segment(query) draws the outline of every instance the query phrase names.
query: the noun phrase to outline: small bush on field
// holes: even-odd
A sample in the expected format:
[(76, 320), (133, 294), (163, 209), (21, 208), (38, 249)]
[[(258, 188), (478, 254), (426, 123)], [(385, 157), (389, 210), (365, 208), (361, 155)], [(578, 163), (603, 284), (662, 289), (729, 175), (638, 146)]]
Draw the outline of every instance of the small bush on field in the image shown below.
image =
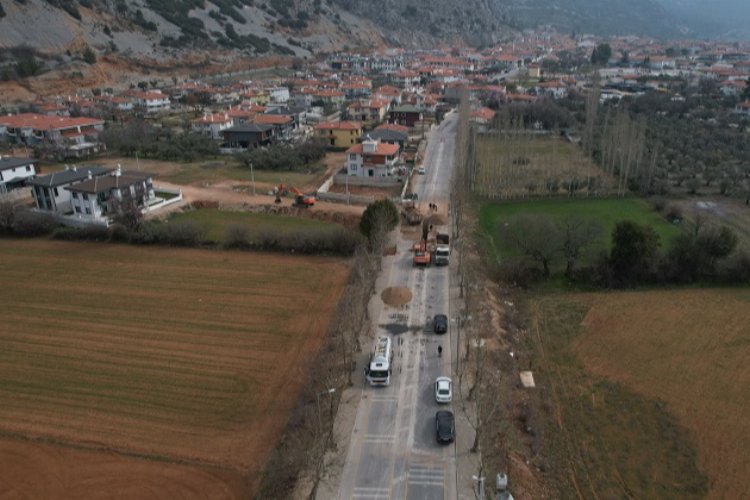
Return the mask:
[(109, 237), (110, 241), (117, 242), (129, 242), (131, 239), (131, 234), (127, 227), (121, 224), (112, 224), (108, 229)]
[(651, 203), (653, 210), (660, 213), (665, 209), (666, 205), (666, 200), (663, 198), (657, 197), (659, 198), (652, 198)]
[(60, 226), (53, 232), (53, 238), (57, 239), (73, 241), (77, 240), (100, 241), (104, 241), (110, 239), (109, 231), (104, 226), (91, 226), (83, 228), (76, 228), (65, 226)]
[(12, 233), (16, 215), (20, 209), (19, 205), (9, 201), (2, 201), (0, 204), (0, 233)]
[(20, 236), (34, 237), (35, 236), (49, 235), (58, 225), (52, 216), (47, 214), (36, 213), (24, 210), (16, 213), (13, 222), (13, 233)]
[(247, 226), (240, 224), (232, 224), (227, 230), (225, 245), (229, 248), (246, 248), (250, 246), (250, 231)]
[(665, 217), (669, 222), (680, 221), (683, 219), (683, 214), (681, 208), (676, 205), (670, 205), (667, 210)]

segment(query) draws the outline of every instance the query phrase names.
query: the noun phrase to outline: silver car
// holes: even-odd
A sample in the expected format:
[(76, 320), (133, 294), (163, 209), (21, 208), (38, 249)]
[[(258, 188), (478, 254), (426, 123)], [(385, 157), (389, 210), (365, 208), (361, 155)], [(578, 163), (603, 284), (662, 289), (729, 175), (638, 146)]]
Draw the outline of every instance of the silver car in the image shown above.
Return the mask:
[(435, 398), (437, 403), (450, 403), (452, 400), (452, 380), (448, 377), (437, 377), (435, 384)]

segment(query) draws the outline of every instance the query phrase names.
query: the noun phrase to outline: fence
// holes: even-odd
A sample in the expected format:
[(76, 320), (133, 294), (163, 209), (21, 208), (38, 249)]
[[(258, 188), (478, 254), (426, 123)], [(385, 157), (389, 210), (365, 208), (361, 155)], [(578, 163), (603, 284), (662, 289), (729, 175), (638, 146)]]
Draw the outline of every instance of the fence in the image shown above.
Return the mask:
[(317, 198), (324, 201), (337, 202), (351, 204), (362, 204), (366, 205), (374, 202), (375, 198), (371, 196), (354, 195), (343, 193), (317, 192)]
[[(183, 199), (182, 190), (180, 189), (175, 189), (160, 187), (155, 189), (155, 192), (157, 195), (154, 201), (157, 201), (154, 203), (149, 205), (146, 209), (147, 213), (181, 201)], [(162, 198), (158, 196), (158, 193), (165, 193), (173, 196), (169, 198)]]
[(360, 186), (381, 187), (392, 187), (400, 185), (404, 182), (404, 177), (397, 176), (377, 177), (369, 177), (351, 176), (343, 174), (338, 174), (333, 177), (333, 183), (340, 185)]

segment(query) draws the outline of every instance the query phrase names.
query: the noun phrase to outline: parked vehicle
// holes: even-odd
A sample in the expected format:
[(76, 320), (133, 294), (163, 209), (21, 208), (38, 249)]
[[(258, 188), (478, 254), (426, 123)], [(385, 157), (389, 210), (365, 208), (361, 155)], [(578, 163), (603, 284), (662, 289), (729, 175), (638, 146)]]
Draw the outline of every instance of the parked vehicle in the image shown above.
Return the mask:
[(452, 381), (449, 377), (441, 376), (436, 379), (435, 386), (435, 398), (437, 403), (441, 403), (443, 404), (452, 402)]
[(391, 338), (387, 336), (381, 336), (377, 338), (374, 351), (371, 355), (369, 363), (365, 369), (365, 375), (370, 385), (377, 386), (389, 386), (392, 371), (393, 353), (391, 345)]
[(436, 430), (436, 438), (438, 443), (452, 443), (455, 438), (455, 420), (452, 411), (437, 411), (435, 418)]
[(419, 168), (418, 166), (417, 173), (421, 175), (422, 175), (426, 174), (426, 168), (424, 166), (420, 166)]
[(450, 253), (450, 247), (447, 245), (438, 245), (434, 253), (434, 261), (436, 265), (449, 265)]
[(436, 314), (433, 319), (433, 329), (434, 333), (439, 334), (443, 334), (447, 332), (448, 326), (448, 317), (444, 314)]

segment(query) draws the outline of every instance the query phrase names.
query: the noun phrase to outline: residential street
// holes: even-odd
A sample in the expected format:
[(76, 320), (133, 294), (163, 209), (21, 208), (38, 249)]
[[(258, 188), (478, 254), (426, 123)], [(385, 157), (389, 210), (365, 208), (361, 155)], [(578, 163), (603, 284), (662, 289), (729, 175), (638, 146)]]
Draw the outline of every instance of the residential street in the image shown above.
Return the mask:
[[(318, 498), (326, 498), (335, 495), (340, 499), (411, 499), (464, 498), (457, 489), (456, 444), (443, 445), (436, 443), (435, 414), (438, 410), (451, 410), (460, 421), (461, 412), (456, 404), (440, 405), (435, 402), (434, 383), (437, 376), (452, 376), (451, 363), (455, 349), (455, 322), (451, 313), (449, 267), (413, 268), (411, 248), (415, 241), (398, 232), (395, 238), (397, 249), (396, 255), (384, 258), (382, 275), (378, 282), (378, 292), (372, 308), (376, 335), (388, 334), (393, 338), (394, 354), (393, 376), (390, 387), (372, 387), (366, 384), (362, 372), (355, 374), (356, 388), (360, 393), (345, 459), (337, 487), (331, 485), (321, 488)], [(418, 193), (422, 212), (429, 215), (428, 203), (436, 203), (440, 214), (447, 215), (453, 167), (457, 115), (449, 114), (439, 127), (432, 129), (424, 163), (427, 174), (415, 177), (414, 191)], [(401, 309), (389, 307), (380, 301), (379, 292), (386, 287), (408, 287), (413, 293), (412, 301)], [(435, 314), (448, 314), (449, 332), (439, 336), (432, 331), (432, 319)], [(450, 233), (448, 224), (437, 229)], [(438, 357), (438, 345), (442, 345), (442, 357)], [(457, 432), (464, 430), (459, 422)]]

